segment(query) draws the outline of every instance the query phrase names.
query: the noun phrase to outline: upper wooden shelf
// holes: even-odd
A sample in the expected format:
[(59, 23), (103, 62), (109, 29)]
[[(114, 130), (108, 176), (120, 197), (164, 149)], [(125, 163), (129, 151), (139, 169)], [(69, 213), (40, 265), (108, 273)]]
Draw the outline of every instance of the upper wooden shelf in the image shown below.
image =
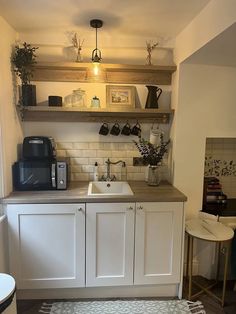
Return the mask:
[(109, 109), (104, 108), (98, 109), (85, 108), (85, 109), (58, 107), (38, 106), (29, 106), (25, 107), (20, 107), (21, 112), (22, 120), (27, 121), (38, 121), (61, 122), (104, 122), (123, 121), (127, 120), (131, 121), (148, 122), (169, 123), (171, 115), (173, 114), (174, 110), (154, 109), (141, 109), (137, 108), (131, 109), (124, 111), (120, 111), (113, 109)]
[(36, 63), (33, 80), (35, 81), (72, 82), (103, 82), (111, 84), (143, 84), (166, 85), (170, 85), (171, 81), (172, 73), (176, 70), (176, 66), (159, 66), (137, 65), (108, 64), (100, 64), (102, 76), (98, 77), (95, 77), (92, 72), (92, 63), (60, 62), (50, 63), (46, 62), (44, 63)]

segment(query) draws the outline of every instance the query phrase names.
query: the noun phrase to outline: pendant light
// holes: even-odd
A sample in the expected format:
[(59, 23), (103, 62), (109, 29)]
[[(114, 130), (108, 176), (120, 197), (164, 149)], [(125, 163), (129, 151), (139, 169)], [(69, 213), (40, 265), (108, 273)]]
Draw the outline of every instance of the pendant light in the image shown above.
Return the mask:
[(102, 58), (101, 55), (101, 51), (98, 49), (97, 44), (97, 29), (102, 27), (103, 25), (103, 21), (99, 19), (92, 19), (94, 20), (90, 20), (90, 26), (96, 29), (96, 47), (92, 52), (92, 53), (93, 71), (95, 75), (97, 75), (99, 74), (99, 70), (100, 64)]

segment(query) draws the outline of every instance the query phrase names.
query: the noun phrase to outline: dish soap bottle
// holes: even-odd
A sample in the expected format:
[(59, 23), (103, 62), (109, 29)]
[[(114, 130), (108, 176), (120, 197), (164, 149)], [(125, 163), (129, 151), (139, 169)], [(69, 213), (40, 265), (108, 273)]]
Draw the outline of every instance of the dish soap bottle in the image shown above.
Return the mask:
[(99, 163), (95, 162), (94, 169), (94, 181), (98, 181), (98, 164)]

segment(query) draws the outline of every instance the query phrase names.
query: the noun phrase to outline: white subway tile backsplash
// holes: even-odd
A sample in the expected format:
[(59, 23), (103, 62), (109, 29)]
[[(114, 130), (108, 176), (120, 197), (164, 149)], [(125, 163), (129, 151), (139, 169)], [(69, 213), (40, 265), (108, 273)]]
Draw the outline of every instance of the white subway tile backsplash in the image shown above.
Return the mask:
[[(115, 165), (111, 165), (111, 173), (116, 176), (116, 180), (144, 180), (146, 167), (133, 166), (133, 157), (141, 157), (133, 142), (118, 143), (108, 142), (104, 143), (98, 142), (91, 142), (87, 143), (77, 142), (59, 142), (57, 145), (57, 156), (62, 157), (68, 157), (70, 168), (69, 166), (70, 176), (72, 181), (84, 181), (93, 180), (94, 164), (98, 162), (98, 168), (99, 178), (107, 172), (106, 160), (109, 158), (113, 163), (119, 160), (124, 161), (126, 165), (125, 169), (121, 164)], [(165, 169), (169, 169), (166, 166)]]
[(103, 149), (104, 147), (104, 143), (91, 142), (87, 144), (89, 144), (89, 149)]
[(58, 150), (57, 151), (57, 157), (64, 157), (64, 159), (67, 155), (66, 150), (60, 150), (62, 149)]
[(88, 173), (93, 173), (94, 171), (94, 165), (82, 165), (81, 168), (81, 172)]
[(107, 150), (97, 150), (97, 157), (105, 157), (106, 159), (111, 157), (111, 151)]
[(81, 166), (75, 165), (71, 165), (70, 168), (71, 173), (77, 172), (81, 172), (82, 170)]
[(111, 153), (112, 153), (112, 157), (120, 158), (127, 157), (127, 153), (124, 149), (123, 151), (121, 150), (112, 150)]
[(85, 157), (96, 157), (97, 155), (97, 151), (95, 150), (82, 150), (82, 156)]
[(60, 142), (58, 143), (57, 141), (56, 145), (56, 149), (59, 149), (57, 150), (61, 149), (65, 149), (65, 150), (69, 149), (73, 149), (73, 143), (67, 142)]
[(90, 180), (90, 176), (89, 173), (72, 173), (71, 176), (71, 181), (88, 181)]
[(104, 162), (104, 159), (103, 158), (93, 157), (94, 158), (89, 158), (89, 164), (94, 165), (95, 163), (96, 161), (100, 167), (101, 164), (102, 166)]
[(81, 150), (67, 150), (67, 156), (70, 157), (84, 157), (83, 154), (83, 150), (79, 149)]
[(89, 158), (70, 158), (70, 164), (73, 165), (84, 165), (89, 164)]
[(73, 143), (73, 149), (88, 149), (89, 147), (89, 143)]

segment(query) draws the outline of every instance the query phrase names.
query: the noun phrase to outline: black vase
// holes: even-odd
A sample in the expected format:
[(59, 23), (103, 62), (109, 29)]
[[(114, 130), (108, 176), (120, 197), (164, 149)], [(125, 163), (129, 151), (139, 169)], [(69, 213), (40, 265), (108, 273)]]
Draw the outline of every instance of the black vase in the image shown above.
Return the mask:
[(145, 108), (158, 108), (158, 100), (162, 92), (162, 89), (156, 86), (152, 86), (148, 85), (146, 86), (148, 89), (148, 94), (146, 102)]
[(34, 85), (22, 85), (22, 102), (23, 106), (36, 106), (36, 86)]

